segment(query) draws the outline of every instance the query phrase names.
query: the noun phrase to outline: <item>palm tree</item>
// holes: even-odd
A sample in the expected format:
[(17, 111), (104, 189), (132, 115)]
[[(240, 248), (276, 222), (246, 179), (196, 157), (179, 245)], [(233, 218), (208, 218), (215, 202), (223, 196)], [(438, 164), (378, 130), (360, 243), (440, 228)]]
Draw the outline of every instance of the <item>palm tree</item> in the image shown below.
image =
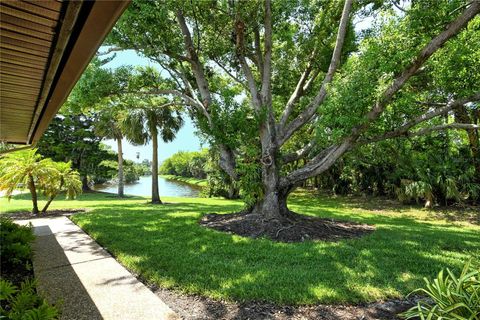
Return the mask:
[(79, 173), (71, 168), (71, 162), (52, 162), (52, 166), (55, 168), (55, 172), (45, 179), (43, 180), (44, 184), (42, 187), (44, 193), (48, 198), (47, 202), (42, 210), (42, 214), (46, 212), (49, 206), (54, 199), (59, 193), (65, 191), (67, 199), (73, 199), (82, 192), (82, 182)]
[(37, 188), (45, 184), (46, 179), (55, 174), (55, 170), (52, 159), (42, 159), (42, 156), (36, 153), (38, 149), (29, 149), (31, 150), (26, 150), (10, 153), (0, 159), (0, 191), (5, 191), (8, 198), (10, 198), (15, 190), (26, 186), (30, 191), (33, 204), (32, 214), (36, 215), (39, 213), (38, 204)]
[(123, 149), (122, 147), (123, 131), (121, 124), (122, 115), (122, 111), (115, 108), (104, 108), (102, 112), (95, 123), (95, 133), (108, 139), (112, 139), (117, 142), (118, 164), (118, 190), (117, 192), (119, 197), (124, 197), (124, 190)]
[(139, 145), (147, 144), (150, 140), (152, 143), (152, 203), (162, 204), (159, 194), (158, 179), (158, 136), (165, 142), (169, 142), (173, 140), (176, 134), (183, 124), (183, 120), (179, 109), (174, 107), (163, 99), (159, 98), (151, 98), (143, 100), (136, 106), (128, 111), (124, 120), (124, 126), (127, 139), (133, 143)]

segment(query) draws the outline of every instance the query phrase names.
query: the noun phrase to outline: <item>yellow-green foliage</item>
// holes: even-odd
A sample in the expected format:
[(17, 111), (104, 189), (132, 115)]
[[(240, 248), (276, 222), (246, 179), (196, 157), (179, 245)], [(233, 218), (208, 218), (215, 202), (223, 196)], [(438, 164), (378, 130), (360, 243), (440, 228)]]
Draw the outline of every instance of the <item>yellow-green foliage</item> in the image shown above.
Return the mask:
[(414, 290), (412, 293), (421, 294), (425, 295), (432, 300), (432, 303), (428, 302), (420, 302), (409, 310), (401, 314), (402, 318), (409, 319), (418, 318), (422, 320), (474, 320), (480, 318), (480, 267), (472, 267), (472, 261), (470, 261), (464, 266), (463, 270), (459, 276), (455, 275), (450, 269), (442, 270), (438, 274), (437, 278), (432, 281), (425, 278), (425, 287)]

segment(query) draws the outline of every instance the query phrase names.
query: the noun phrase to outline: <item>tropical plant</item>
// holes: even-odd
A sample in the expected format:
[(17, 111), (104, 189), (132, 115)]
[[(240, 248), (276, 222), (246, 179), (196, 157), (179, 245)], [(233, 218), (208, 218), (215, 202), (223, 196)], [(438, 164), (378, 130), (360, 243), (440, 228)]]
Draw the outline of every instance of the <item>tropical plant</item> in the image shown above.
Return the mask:
[(183, 120), (181, 114), (180, 109), (176, 108), (170, 104), (166, 104), (165, 100), (161, 98), (149, 98), (135, 101), (136, 105), (133, 105), (128, 111), (124, 119), (123, 125), (125, 129), (125, 135), (129, 141), (140, 146), (152, 141), (152, 203), (162, 203), (159, 195), (158, 178), (158, 136), (165, 142), (169, 142), (173, 140), (176, 134), (183, 124)]
[(9, 217), (0, 217), (0, 259), (1, 267), (0, 269), (3, 277), (5, 273), (10, 272), (20, 267), (29, 268), (28, 264), (32, 256), (31, 242), (34, 240), (34, 237), (31, 226), (22, 226), (15, 223)]
[(37, 294), (36, 289), (36, 282), (33, 280), (26, 280), (22, 282), (20, 288), (14, 285), (10, 282), (0, 278), (0, 318), (4, 319), (19, 320), (49, 320), (58, 319), (59, 313), (56, 307), (52, 306)]
[(43, 180), (42, 188), (44, 195), (48, 198), (47, 202), (42, 210), (42, 214), (46, 212), (49, 206), (56, 196), (61, 192), (65, 192), (67, 199), (75, 199), (82, 191), (82, 184), (79, 173), (71, 168), (71, 162), (52, 162), (51, 164), (55, 170), (54, 170), (50, 176)]
[(39, 186), (45, 185), (45, 181), (55, 174), (55, 170), (50, 159), (42, 159), (41, 155), (37, 153), (37, 149), (30, 149), (9, 153), (0, 159), (0, 191), (5, 191), (6, 196), (10, 198), (16, 189), (27, 187), (30, 192), (33, 205), (32, 212), (35, 215), (39, 213), (38, 204), (38, 199), (37, 190)]
[(410, 294), (424, 294), (433, 302), (421, 301), (415, 306), (399, 315), (406, 319), (437, 320), (475, 320), (480, 318), (480, 268), (472, 266), (472, 261), (468, 261), (459, 276), (455, 275), (450, 269), (441, 270), (436, 278), (432, 282), (425, 278), (425, 288), (420, 288), (415, 290)]
[(59, 193), (65, 191), (68, 199), (75, 198), (77, 194), (81, 193), (82, 185), (78, 172), (71, 169), (71, 163), (55, 162), (50, 159), (43, 159), (41, 155), (37, 153), (37, 149), (33, 149), (9, 153), (0, 160), (0, 190), (5, 191), (6, 195), (10, 199), (16, 189), (27, 187), (30, 191), (33, 204), (32, 213), (36, 215), (39, 213), (38, 202), (38, 193), (41, 192), (48, 197), (47, 203), (42, 210), (43, 214), (47, 210), (50, 204)]
[(32, 249), (31, 244), (35, 238), (31, 224), (26, 226), (19, 225), (15, 223), (9, 217), (0, 217), (0, 271), (1, 275), (0, 282), (0, 319), (37, 320), (42, 320), (57, 319), (58, 315), (57, 309), (49, 304), (37, 294), (35, 281), (30, 278), (31, 272), (31, 267)]

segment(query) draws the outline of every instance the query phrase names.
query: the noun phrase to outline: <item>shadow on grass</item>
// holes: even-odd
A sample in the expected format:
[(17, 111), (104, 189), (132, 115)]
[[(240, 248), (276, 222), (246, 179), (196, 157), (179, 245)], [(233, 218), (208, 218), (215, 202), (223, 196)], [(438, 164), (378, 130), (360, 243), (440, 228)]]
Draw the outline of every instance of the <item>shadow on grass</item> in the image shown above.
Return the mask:
[[(116, 256), (128, 268), (143, 277), (146, 281), (160, 286), (177, 288), (184, 292), (201, 294), (217, 299), (233, 299), (241, 301), (260, 300), (291, 304), (333, 303), (348, 302), (356, 303), (401, 296), (424, 284), (421, 278), (434, 276), (443, 267), (460, 268), (465, 260), (472, 256), (480, 259), (480, 233), (478, 227), (464, 227), (429, 221), (418, 220), (411, 216), (403, 215), (409, 208), (388, 208), (391, 213), (368, 210), (352, 210), (359, 207), (357, 203), (345, 202), (341, 199), (304, 197), (295, 193), (288, 202), (294, 211), (316, 216), (374, 224), (377, 230), (366, 237), (333, 243), (329, 242), (279, 243), (263, 239), (254, 240), (212, 230), (199, 226), (198, 221), (203, 214), (215, 212), (220, 213), (236, 212), (242, 208), (242, 202), (212, 199), (167, 198), (167, 205), (155, 205), (147, 204), (148, 199), (141, 197), (122, 199), (108, 198), (105, 194), (87, 193), (74, 202), (59, 200), (58, 207), (86, 207), (90, 209), (89, 213), (74, 215), (73, 220)], [(29, 200), (29, 195), (17, 195), (15, 199)]]
[(347, 219), (377, 225), (377, 231), (363, 238), (331, 243), (325, 242), (277, 243), (264, 239), (249, 239), (204, 228), (197, 224), (203, 213), (214, 212), (225, 213), (240, 210), (241, 204), (220, 201), (209, 203), (184, 201), (163, 206), (157, 206), (135, 203), (116, 203), (93, 205), (91, 213), (78, 215), (73, 218), (77, 223), (111, 251), (127, 267), (139, 274), (149, 282), (166, 287), (176, 287), (185, 292), (203, 294), (217, 299), (260, 300), (298, 304), (352, 302), (364, 302), (403, 295), (422, 284), (422, 277), (432, 277), (442, 268), (447, 266), (457, 268), (471, 255), (480, 256), (480, 238), (478, 230), (416, 221), (412, 218), (369, 214), (352, 215), (326, 205), (305, 207), (294, 198), (293, 203), (312, 214), (340, 219)]

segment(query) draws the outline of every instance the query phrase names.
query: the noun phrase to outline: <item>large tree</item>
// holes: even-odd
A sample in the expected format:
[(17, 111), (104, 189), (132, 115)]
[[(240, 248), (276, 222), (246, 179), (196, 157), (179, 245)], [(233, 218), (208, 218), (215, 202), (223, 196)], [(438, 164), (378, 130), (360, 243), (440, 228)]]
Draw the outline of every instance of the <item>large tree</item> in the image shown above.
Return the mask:
[(162, 203), (159, 193), (158, 172), (159, 165), (158, 158), (158, 140), (159, 136), (165, 142), (170, 142), (175, 138), (176, 134), (183, 124), (183, 120), (179, 109), (165, 102), (165, 99), (161, 98), (144, 97), (142, 100), (134, 100), (129, 102), (134, 104), (127, 112), (123, 121), (123, 125), (128, 140), (135, 144), (144, 145), (151, 141), (152, 143), (152, 203), (158, 204)]
[[(363, 145), (397, 137), (413, 137), (447, 129), (479, 130), (477, 125), (460, 121), (445, 123), (438, 122), (439, 117), (466, 106), (476, 108), (480, 95), (477, 87), (468, 81), (462, 90), (440, 84), (436, 72), (442, 72), (442, 57), (466, 45), (470, 34), (478, 34), (480, 1), (412, 1), (410, 6), (400, 7), (398, 1), (269, 1), (203, 1), (199, 2), (138, 0), (133, 2), (114, 29), (109, 39), (113, 50), (133, 49), (158, 63), (170, 74), (174, 87), (166, 88), (163, 80), (153, 91), (151, 83), (141, 93), (165, 95), (178, 102), (190, 106), (199, 126), (220, 153), (220, 167), (234, 179), (246, 180), (252, 190), (251, 213), (257, 214), (264, 220), (276, 220), (290, 223), (293, 214), (287, 209), (287, 197), (301, 182), (328, 171), (346, 152)], [(355, 35), (352, 19), (369, 10), (382, 10), (373, 28), (361, 35)], [(291, 170), (288, 164), (301, 158), (306, 160), (304, 165)], [(478, 62), (471, 71), (460, 77), (479, 77)], [(467, 44), (478, 49), (468, 55), (468, 59), (478, 59), (479, 44)], [(450, 43), (450, 39), (464, 39)], [(232, 88), (241, 88), (239, 94)], [(231, 81), (223, 81), (227, 75)]]

